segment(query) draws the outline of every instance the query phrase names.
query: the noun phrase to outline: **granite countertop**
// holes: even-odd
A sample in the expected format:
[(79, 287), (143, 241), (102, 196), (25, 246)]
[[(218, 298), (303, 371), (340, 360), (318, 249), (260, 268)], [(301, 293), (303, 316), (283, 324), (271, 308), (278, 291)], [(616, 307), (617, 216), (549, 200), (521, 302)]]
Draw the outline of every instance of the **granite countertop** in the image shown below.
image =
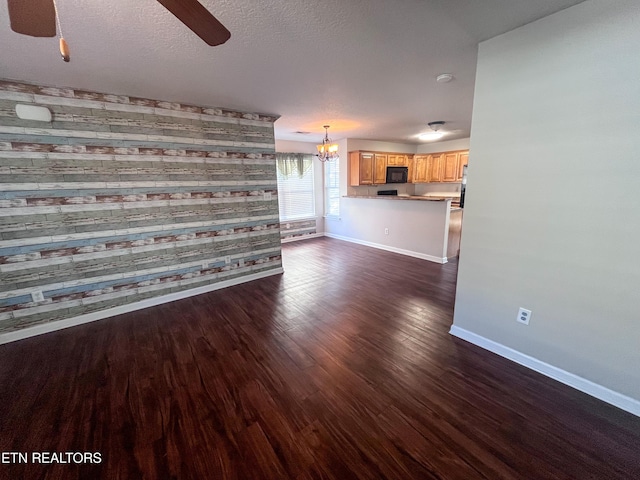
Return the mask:
[(427, 196), (418, 196), (414, 195), (410, 196), (406, 195), (377, 195), (373, 196), (357, 195), (348, 195), (344, 198), (352, 198), (375, 199), (400, 200), (429, 201), (445, 201), (450, 199), (453, 197)]

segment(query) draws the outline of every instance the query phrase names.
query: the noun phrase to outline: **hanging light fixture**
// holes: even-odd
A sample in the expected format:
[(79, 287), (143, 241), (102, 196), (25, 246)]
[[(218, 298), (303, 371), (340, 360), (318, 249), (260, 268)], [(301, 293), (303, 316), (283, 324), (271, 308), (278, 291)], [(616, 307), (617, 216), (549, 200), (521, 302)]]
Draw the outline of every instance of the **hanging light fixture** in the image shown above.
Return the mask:
[(433, 131), (419, 135), (419, 140), (430, 141), (437, 140), (443, 137), (446, 133), (438, 131), (445, 125), (445, 121), (435, 121), (427, 124)]
[(330, 161), (335, 159), (339, 159), (338, 150), (338, 144), (332, 142), (332, 141), (328, 136), (328, 131), (329, 125), (324, 125), (323, 128), (325, 128), (325, 137), (320, 145), (317, 145), (318, 152), (317, 156), (321, 162)]

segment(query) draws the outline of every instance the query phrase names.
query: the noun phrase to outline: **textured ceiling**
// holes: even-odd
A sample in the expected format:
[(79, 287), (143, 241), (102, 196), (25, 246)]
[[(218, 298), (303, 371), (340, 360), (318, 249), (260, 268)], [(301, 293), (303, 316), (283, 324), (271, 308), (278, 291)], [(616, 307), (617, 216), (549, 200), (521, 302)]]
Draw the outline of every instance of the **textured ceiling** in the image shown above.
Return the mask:
[[(323, 134), (322, 124), (329, 123), (334, 141), (344, 137), (420, 143), (415, 136), (429, 129), (425, 123), (439, 119), (447, 122), (445, 129), (452, 132), (442, 140), (469, 137), (477, 43), (575, 4), (582, 0), (322, 0), (205, 0), (201, 1), (232, 33), (231, 39), (223, 46), (209, 47), (154, 0), (57, 0), (63, 32), (71, 48), (71, 63), (63, 63), (57, 51), (57, 38), (39, 39), (17, 34), (10, 30), (5, 0), (0, 1), (0, 77), (77, 88), (280, 115), (276, 125), (276, 139), (318, 142)], [(435, 75), (445, 72), (453, 73), (456, 79), (448, 84), (436, 84)], [(312, 132), (305, 136), (295, 131)]]

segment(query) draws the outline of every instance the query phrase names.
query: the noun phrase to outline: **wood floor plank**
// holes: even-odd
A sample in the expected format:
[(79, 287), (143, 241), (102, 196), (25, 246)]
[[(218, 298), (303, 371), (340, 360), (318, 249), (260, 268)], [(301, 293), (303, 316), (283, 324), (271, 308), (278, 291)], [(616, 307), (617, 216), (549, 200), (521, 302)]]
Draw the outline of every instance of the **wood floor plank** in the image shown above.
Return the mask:
[(457, 263), (441, 265), (327, 238), (285, 244), (283, 251), (284, 274), (96, 322), (0, 346), (0, 452), (99, 452), (103, 460), (98, 464), (0, 464), (0, 479), (301, 479), (617, 479), (640, 479), (640, 419), (447, 334), (452, 321)]

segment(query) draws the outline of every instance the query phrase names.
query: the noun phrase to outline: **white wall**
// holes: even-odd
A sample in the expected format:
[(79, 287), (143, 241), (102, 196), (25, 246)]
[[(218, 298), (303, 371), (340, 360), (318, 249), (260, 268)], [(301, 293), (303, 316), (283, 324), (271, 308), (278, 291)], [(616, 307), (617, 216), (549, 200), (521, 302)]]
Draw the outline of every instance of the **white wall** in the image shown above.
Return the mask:
[(425, 154), (439, 152), (461, 150), (465, 150), (469, 149), (470, 145), (470, 141), (469, 137), (464, 139), (460, 139), (447, 141), (441, 141), (434, 143), (428, 143), (422, 144), (418, 146), (415, 153), (421, 154)]
[[(324, 213), (323, 196), (324, 172), (322, 162), (314, 158), (314, 170), (315, 206), (315, 214), (317, 233), (321, 234), (324, 230), (324, 221), (323, 217)], [(275, 140), (275, 147), (277, 153), (306, 153), (314, 155), (317, 153), (316, 143), (280, 140)]]
[[(637, 51), (640, 44), (640, 4), (635, 0), (590, 0), (480, 44), (471, 135), (471, 149), (455, 311), (455, 326), (626, 396), (631, 410), (640, 406), (640, 351), (640, 308), (637, 297), (640, 284), (640, 187), (640, 63)], [(516, 314), (520, 306), (533, 310), (529, 327), (515, 322)]]
[[(329, 235), (355, 242), (440, 263), (445, 263), (448, 234), (450, 201), (433, 201), (356, 198), (343, 198), (340, 222), (336, 222)], [(385, 227), (389, 233), (385, 234)]]

